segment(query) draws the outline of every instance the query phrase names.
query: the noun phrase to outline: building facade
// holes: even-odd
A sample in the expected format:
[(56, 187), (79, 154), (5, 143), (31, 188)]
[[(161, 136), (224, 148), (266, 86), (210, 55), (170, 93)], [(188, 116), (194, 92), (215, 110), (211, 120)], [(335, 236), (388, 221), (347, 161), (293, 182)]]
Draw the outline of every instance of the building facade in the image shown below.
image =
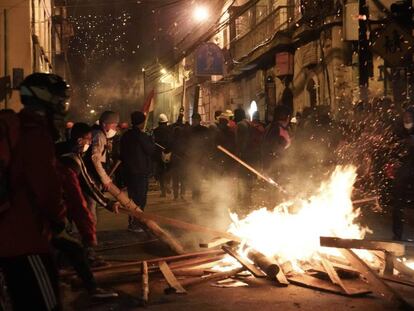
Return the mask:
[(17, 0), (1, 0), (0, 5), (0, 75), (1, 80), (0, 87), (0, 108), (10, 108), (17, 111), (21, 109), (17, 88), (24, 77), (33, 72), (51, 72), (53, 69), (53, 61), (54, 51), (52, 36), (52, 4), (50, 0), (29, 0), (25, 1)]
[[(223, 75), (196, 76), (195, 48), (168, 70), (160, 71), (159, 67), (155, 72), (160, 72), (155, 88), (159, 95), (155, 102), (158, 112), (170, 113), (172, 119), (176, 116), (180, 107), (184, 107), (187, 120), (196, 108), (205, 121), (212, 121), (215, 110), (233, 109), (241, 107), (248, 111), (253, 102), (258, 108), (262, 120), (271, 121), (274, 107), (280, 103), (289, 106), (293, 113), (301, 112), (307, 107), (322, 106), (331, 112), (334, 117), (343, 117), (360, 100), (367, 101), (386, 96), (401, 104), (412, 98), (412, 70), (409, 65), (393, 65), (382, 57), (381, 48), (377, 49), (372, 48), (374, 41), (382, 42), (384, 36), (383, 31), (390, 25), (394, 25), (399, 16), (393, 18), (392, 0), (383, 1), (369, 0), (356, 2), (336, 0), (320, 0), (312, 2), (301, 0), (253, 0), (249, 1), (237, 1), (230, 7), (223, 6), (222, 21), (227, 25), (208, 37), (207, 41), (214, 43), (222, 49), (225, 67)], [(406, 35), (411, 36), (411, 29), (406, 29)]]

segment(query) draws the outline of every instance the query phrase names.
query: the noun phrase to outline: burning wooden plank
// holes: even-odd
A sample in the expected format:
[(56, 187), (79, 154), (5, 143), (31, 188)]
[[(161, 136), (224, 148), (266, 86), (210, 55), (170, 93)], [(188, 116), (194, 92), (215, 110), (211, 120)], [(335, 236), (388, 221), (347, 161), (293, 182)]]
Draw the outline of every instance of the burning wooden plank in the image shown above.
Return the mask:
[(149, 294), (149, 281), (148, 266), (146, 261), (144, 261), (143, 260), (141, 270), (142, 268), (142, 300), (144, 305), (146, 305), (148, 304)]
[(379, 241), (369, 240), (347, 239), (343, 239), (334, 237), (320, 237), (320, 246), (330, 247), (350, 249), (359, 249), (376, 250), (387, 251), (396, 255), (397, 256), (402, 256), (405, 252), (405, 248), (404, 244), (392, 242)]
[(233, 240), (226, 238), (219, 237), (215, 238), (209, 242), (199, 243), (200, 248), (212, 248), (217, 247), (232, 241)]
[(322, 254), (320, 254), (321, 258), (321, 262), (325, 270), (332, 282), (334, 284), (338, 285), (346, 295), (353, 296), (358, 296), (366, 294), (371, 292), (363, 289), (351, 289), (346, 286), (337, 273), (334, 267), (326, 257)]
[(266, 277), (266, 274), (257, 268), (252, 264), (251, 264), (246, 260), (239, 255), (236, 251), (229, 247), (223, 246), (222, 249), (228, 254), (234, 258), (244, 267), (256, 277), (261, 278)]
[(387, 284), (373, 271), (372, 271), (368, 265), (351, 250), (347, 249), (341, 249), (341, 252), (348, 261), (366, 278), (368, 282), (371, 286), (374, 292), (378, 294), (386, 300), (395, 305), (399, 307), (406, 308), (411, 306), (406, 302), (402, 296)]
[(178, 281), (173, 273), (165, 261), (161, 261), (160, 263), (159, 261), (159, 268), (170, 287), (174, 289), (177, 294), (186, 294), (187, 292), (181, 285)]
[(276, 261), (255, 250), (250, 250), (247, 255), (249, 259), (250, 259), (272, 280), (276, 282), (280, 286), (288, 286), (289, 282), (286, 278), (283, 272)]

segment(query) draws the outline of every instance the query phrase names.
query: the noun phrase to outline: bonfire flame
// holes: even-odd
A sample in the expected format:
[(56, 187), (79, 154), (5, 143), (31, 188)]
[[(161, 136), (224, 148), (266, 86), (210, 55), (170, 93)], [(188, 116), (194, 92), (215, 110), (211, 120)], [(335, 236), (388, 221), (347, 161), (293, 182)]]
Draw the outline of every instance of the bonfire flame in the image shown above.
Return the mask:
[[(320, 236), (329, 236), (353, 239), (362, 239), (370, 229), (360, 226), (355, 222), (360, 213), (360, 209), (354, 209), (352, 203), (351, 196), (356, 176), (356, 168), (352, 166), (342, 167), (338, 166), (331, 176), (329, 181), (322, 184), (316, 194), (308, 199), (282, 203), (271, 211), (265, 208), (254, 211), (241, 220), (236, 214), (230, 214), (233, 221), (228, 231), (241, 238), (243, 242), (239, 251), (245, 250), (247, 246), (255, 249), (267, 256), (273, 256), (278, 259), (280, 263), (290, 262), (295, 270), (300, 271), (301, 263), (317, 258), (319, 253), (326, 253), (340, 256), (336, 249), (325, 248), (320, 246)], [(370, 260), (368, 252), (366, 252), (365, 259)]]

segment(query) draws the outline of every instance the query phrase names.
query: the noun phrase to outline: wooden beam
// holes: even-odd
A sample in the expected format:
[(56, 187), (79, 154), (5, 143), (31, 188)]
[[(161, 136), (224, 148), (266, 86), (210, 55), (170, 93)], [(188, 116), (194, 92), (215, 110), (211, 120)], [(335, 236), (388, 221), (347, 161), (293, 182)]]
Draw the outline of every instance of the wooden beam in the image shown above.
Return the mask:
[(144, 305), (146, 305), (148, 304), (149, 294), (149, 281), (148, 266), (146, 261), (144, 261), (143, 260), (141, 270), (142, 268), (142, 300)]
[(395, 256), (394, 253), (393, 253), (386, 251), (385, 252), (385, 261), (384, 259), (385, 265), (383, 274), (386, 276), (392, 276), (394, 273), (394, 260)]
[(393, 253), (397, 256), (402, 256), (405, 252), (405, 245), (400, 243), (392, 242), (379, 241), (369, 240), (347, 239), (343, 239), (334, 237), (320, 237), (320, 245), (326, 247), (330, 247), (350, 249), (359, 249), (376, 250), (387, 251)]
[(414, 270), (405, 265), (405, 264), (401, 262), (394, 256), (393, 259), (394, 268), (400, 272), (401, 273), (407, 276), (413, 280), (414, 280)]
[(222, 246), (222, 245), (227, 243), (233, 240), (226, 238), (219, 237), (215, 238), (209, 242), (199, 243), (200, 248), (213, 248), (218, 246)]
[(345, 258), (349, 261), (351, 265), (359, 271), (365, 278), (371, 286), (373, 291), (383, 298), (397, 307), (407, 308), (409, 305), (403, 298), (400, 294), (383, 281), (374, 271), (372, 271), (368, 265), (351, 250), (347, 249), (340, 249)]
[(321, 258), (321, 262), (325, 270), (332, 282), (332, 283), (337, 285), (341, 288), (344, 293), (350, 296), (357, 296), (368, 293), (364, 290), (352, 290), (346, 287), (344, 283), (340, 278), (335, 269), (328, 259), (326, 257), (324, 254), (320, 254)]
[(111, 182), (108, 189), (109, 193), (114, 196), (117, 201), (121, 203), (123, 207), (122, 210), (125, 213), (136, 218), (139, 223), (145, 228), (156, 236), (163, 242), (168, 245), (171, 250), (177, 254), (184, 254), (184, 249), (180, 243), (169, 233), (161, 228), (155, 221), (147, 218), (142, 217), (143, 212), (128, 196), (112, 183)]
[(256, 265), (251, 264), (246, 260), (239, 255), (236, 251), (229, 247), (225, 246), (223, 246), (222, 249), (228, 254), (234, 258), (244, 267), (256, 277), (258, 278), (262, 278), (266, 277), (266, 274), (255, 266)]
[(278, 263), (272, 258), (270, 258), (259, 252), (251, 249), (248, 253), (248, 258), (252, 260), (262, 271), (266, 273), (267, 277), (273, 281), (278, 285), (284, 287), (289, 285), (288, 281), (281, 270)]
[(161, 261), (160, 263), (159, 261), (159, 268), (170, 287), (174, 289), (177, 294), (186, 294), (187, 292), (181, 285), (165, 261)]
[[(145, 260), (150, 264), (156, 264), (160, 261), (165, 261), (169, 263), (197, 257), (206, 257), (220, 255), (225, 253), (221, 250), (204, 250), (206, 251), (188, 253), (180, 255), (164, 257), (149, 259)], [(123, 269), (129, 267), (140, 267), (143, 261), (132, 261), (124, 263), (116, 264), (112, 264), (108, 266), (92, 268), (92, 272), (101, 272), (103, 271)], [(76, 271), (67, 271), (59, 275), (61, 277), (68, 277), (76, 275)]]

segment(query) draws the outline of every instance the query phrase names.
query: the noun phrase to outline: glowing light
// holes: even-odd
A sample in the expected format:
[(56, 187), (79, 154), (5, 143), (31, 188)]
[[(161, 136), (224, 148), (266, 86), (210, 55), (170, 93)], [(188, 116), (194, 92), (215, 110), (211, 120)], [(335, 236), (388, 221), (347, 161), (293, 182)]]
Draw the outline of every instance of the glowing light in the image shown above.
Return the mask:
[(91, 114), (95, 114), (97, 112), (93, 109), (91, 109), (90, 112)]
[(253, 100), (250, 105), (249, 111), (250, 119), (251, 120), (253, 120), (253, 115), (258, 109), (257, 110), (257, 105), (256, 101)]
[[(242, 239), (242, 246), (238, 251), (243, 255), (251, 247), (268, 256), (277, 258), (280, 263), (290, 262), (295, 271), (302, 271), (300, 264), (318, 259), (320, 253), (341, 256), (337, 249), (320, 247), (320, 236), (330, 236), (344, 238), (363, 239), (369, 229), (362, 227), (354, 222), (360, 213), (359, 209), (354, 209), (351, 200), (352, 191), (356, 176), (356, 168), (351, 166), (343, 167), (338, 166), (331, 176), (328, 182), (322, 183), (316, 194), (306, 199), (284, 202), (272, 210), (262, 208), (254, 211), (241, 220), (236, 214), (230, 214), (233, 222), (228, 231)], [(372, 254), (367, 251), (358, 251), (358, 255), (374, 264), (377, 263)]]
[(206, 21), (209, 17), (209, 12), (207, 8), (203, 6), (199, 6), (195, 8), (194, 13), (194, 17), (196, 21), (201, 22)]
[(160, 71), (160, 73), (164, 75), (167, 74), (167, 70), (164, 68), (163, 67)]

